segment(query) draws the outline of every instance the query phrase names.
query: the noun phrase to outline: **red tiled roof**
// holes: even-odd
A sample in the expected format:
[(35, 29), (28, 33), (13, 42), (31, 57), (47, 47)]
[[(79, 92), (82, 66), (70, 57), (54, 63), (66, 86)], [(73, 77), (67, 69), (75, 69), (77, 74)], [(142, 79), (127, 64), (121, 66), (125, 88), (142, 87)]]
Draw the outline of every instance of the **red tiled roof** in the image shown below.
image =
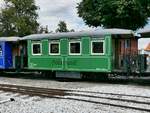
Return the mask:
[(150, 51), (150, 42), (144, 50), (146, 51)]

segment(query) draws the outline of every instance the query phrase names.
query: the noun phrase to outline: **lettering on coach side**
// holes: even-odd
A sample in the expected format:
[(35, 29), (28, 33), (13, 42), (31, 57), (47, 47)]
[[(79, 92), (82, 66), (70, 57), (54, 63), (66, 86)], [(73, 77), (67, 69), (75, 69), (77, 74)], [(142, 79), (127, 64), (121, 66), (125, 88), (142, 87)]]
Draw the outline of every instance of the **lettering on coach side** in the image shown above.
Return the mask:
[[(63, 61), (64, 64), (71, 65), (76, 65), (77, 63), (77, 61)], [(62, 61), (60, 60), (53, 60), (52, 63), (54, 65), (62, 65)]]
[(62, 61), (60, 60), (52, 60), (52, 64), (55, 65), (62, 65)]

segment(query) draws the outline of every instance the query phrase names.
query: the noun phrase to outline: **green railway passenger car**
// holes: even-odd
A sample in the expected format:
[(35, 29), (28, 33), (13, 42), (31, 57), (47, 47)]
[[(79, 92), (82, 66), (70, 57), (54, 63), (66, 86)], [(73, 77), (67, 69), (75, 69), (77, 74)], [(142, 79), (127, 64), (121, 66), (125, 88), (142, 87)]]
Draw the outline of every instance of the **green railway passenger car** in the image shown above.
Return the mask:
[(94, 72), (111, 73), (117, 70), (121, 69), (121, 58), (119, 54), (118, 50), (121, 50), (122, 46), (120, 42), (120, 40), (125, 40), (124, 42), (128, 43), (127, 39), (131, 42), (130, 40), (134, 37), (133, 34), (134, 34), (131, 30), (117, 29), (105, 29), (100, 31), (76, 32), (59, 33), (43, 34), (35, 34), (23, 37), (22, 40), (27, 40), (28, 65), (28, 69), (35, 70), (43, 71), (64, 72), (83, 72), (87, 73), (90, 72)]

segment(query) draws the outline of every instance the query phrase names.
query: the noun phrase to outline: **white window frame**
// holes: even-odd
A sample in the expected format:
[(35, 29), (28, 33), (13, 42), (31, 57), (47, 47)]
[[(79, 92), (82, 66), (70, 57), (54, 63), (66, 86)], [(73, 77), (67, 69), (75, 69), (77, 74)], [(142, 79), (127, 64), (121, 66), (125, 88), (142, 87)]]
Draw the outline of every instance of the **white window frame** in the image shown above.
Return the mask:
[[(31, 49), (32, 51), (32, 55), (35, 56), (42, 55), (42, 43), (38, 42), (34, 42), (36, 43), (32, 43)], [(37, 54), (33, 53), (33, 45), (35, 45), (38, 44), (40, 45), (40, 51), (41, 49), (40, 53)]]
[[(58, 41), (51, 41), (53, 42), (49, 42), (49, 55), (60, 55), (60, 42)], [(59, 53), (51, 53), (51, 44), (58, 44), (59, 46)]]
[[(103, 40), (92, 40), (91, 43), (91, 55), (104, 55), (105, 53), (105, 41)], [(103, 42), (103, 53), (93, 53), (93, 42)]]
[[(81, 55), (82, 51), (82, 45), (81, 41), (69, 41), (69, 55)], [(80, 53), (71, 53), (71, 43), (80, 43)]]

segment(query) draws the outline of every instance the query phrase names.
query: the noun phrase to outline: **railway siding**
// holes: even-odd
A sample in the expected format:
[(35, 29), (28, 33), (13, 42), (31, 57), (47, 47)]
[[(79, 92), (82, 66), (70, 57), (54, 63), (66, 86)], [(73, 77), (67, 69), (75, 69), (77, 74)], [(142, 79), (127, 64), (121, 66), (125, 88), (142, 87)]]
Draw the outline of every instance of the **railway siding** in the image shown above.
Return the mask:
[[(148, 86), (142, 86), (130, 84), (112, 84), (104, 83), (80, 82), (79, 81), (73, 82), (64, 82), (66, 81), (60, 82), (52, 80), (44, 80), (16, 78), (10, 78), (0, 77), (0, 84), (3, 85), (9, 84), (9, 86), (16, 85), (20, 87), (21, 93), (11, 92), (5, 91), (7, 92), (0, 91), (0, 101), (6, 100), (10, 98), (14, 98), (15, 100), (14, 102), (10, 102), (2, 104), (1, 104), (0, 108), (0, 112), (5, 113), (18, 113), (22, 112), (25, 113), (23, 111), (31, 113), (41, 113), (39, 112), (46, 113), (52, 112), (55, 113), (74, 113), (78, 112), (87, 113), (87, 112), (94, 113), (105, 113), (109, 112), (114, 113), (147, 113), (146, 109), (150, 110), (149, 109), (148, 105), (146, 103), (150, 104), (149, 103), (150, 101), (149, 96), (150, 98), (150, 87)], [(54, 93), (51, 93), (51, 97), (50, 97), (50, 93), (45, 95), (44, 93), (40, 97), (42, 91), (46, 92), (47, 89), (53, 89), (57, 95), (54, 96)], [(127, 106), (135, 107), (135, 109), (131, 108), (119, 107), (114, 106), (111, 104), (117, 104)], [(127, 102), (129, 101), (124, 102), (117, 100), (119, 99), (133, 100), (139, 101), (137, 102), (139, 103), (133, 102)], [(25, 86), (28, 86), (28, 91), (24, 90), (25, 89), (21, 87), (25, 85)], [(34, 87), (38, 87), (38, 90), (36, 89), (37, 92), (33, 92), (32, 88), (36, 88)], [(143, 111), (138, 110), (134, 110), (138, 107), (143, 109)], [(11, 87), (17, 91), (16, 88), (13, 88), (15, 86)], [(145, 104), (140, 103), (139, 102), (145, 102)], [(112, 100), (108, 99), (110, 98), (114, 98)], [(8, 91), (8, 86), (6, 87)], [(36, 94), (38, 91), (38, 95)], [(61, 97), (60, 95), (59, 93), (61, 93)], [(33, 94), (28, 94), (31, 93)], [(101, 98), (104, 97), (106, 98)]]
[[(93, 93), (92, 91), (91, 93), (92, 95), (88, 94), (84, 91), (84, 92), (77, 90), (70, 90), (56, 89), (44, 88), (21, 86), (16, 85), (0, 84), (0, 90), (2, 90), (8, 92), (19, 93), (24, 95), (35, 96), (51, 98), (59, 99), (66, 99), (68, 100), (81, 101), (96, 104), (104, 105), (108, 105), (110, 106), (123, 108), (136, 110), (141, 111), (150, 112), (149, 106), (150, 104), (150, 102), (134, 100), (132, 97), (136, 97), (136, 98), (140, 97), (141, 98), (145, 98), (150, 99), (150, 97), (146, 96), (148, 97), (143, 96), (133, 95), (114, 94), (108, 94), (105, 93), (106, 96), (99, 96), (93, 95)], [(122, 99), (118, 98), (111, 97), (107, 97), (107, 95), (115, 95), (127, 97), (132, 99)], [(97, 92), (97, 94), (101, 94), (100, 92)], [(78, 94), (76, 93), (73, 92), (78, 92)], [(84, 93), (86, 94), (81, 94)], [(94, 93), (96, 93), (95, 91)], [(79, 93), (80, 92), (82, 93)], [(104, 95), (104, 92), (103, 94)]]

